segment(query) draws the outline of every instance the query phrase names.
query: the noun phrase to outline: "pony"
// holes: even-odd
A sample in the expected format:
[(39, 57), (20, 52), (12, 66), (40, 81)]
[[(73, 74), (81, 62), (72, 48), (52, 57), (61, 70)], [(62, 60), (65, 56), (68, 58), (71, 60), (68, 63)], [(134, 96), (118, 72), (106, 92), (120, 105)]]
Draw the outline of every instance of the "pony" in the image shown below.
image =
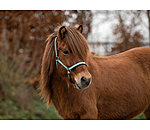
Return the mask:
[(119, 54), (104, 57), (100, 57), (93, 55), (90, 51), (88, 44), (86, 40), (82, 34), (83, 30), (83, 26), (81, 25), (77, 27), (77, 28), (71, 25), (67, 26), (62, 25), (47, 38), (46, 42), (47, 42), (42, 61), (41, 70), (41, 77), (39, 89), (41, 98), (46, 102), (48, 107), (52, 101), (54, 105), (60, 116), (64, 119), (127, 119), (131, 119), (143, 112), (146, 118), (150, 120), (150, 47), (138, 47)]

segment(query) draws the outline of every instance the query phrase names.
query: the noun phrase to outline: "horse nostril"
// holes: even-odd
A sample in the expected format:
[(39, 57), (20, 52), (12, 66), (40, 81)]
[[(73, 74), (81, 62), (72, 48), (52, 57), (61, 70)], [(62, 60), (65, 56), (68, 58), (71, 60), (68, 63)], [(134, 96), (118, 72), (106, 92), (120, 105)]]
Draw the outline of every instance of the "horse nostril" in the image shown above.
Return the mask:
[(87, 78), (83, 76), (81, 79), (81, 82), (84, 86), (87, 82)]

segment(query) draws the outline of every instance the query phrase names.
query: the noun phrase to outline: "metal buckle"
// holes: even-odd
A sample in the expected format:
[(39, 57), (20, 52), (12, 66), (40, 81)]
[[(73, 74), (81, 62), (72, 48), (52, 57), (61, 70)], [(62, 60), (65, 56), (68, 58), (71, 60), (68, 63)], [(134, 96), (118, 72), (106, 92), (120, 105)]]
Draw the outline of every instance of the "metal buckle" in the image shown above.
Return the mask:
[(71, 72), (71, 70), (67, 69), (67, 73), (70, 74)]
[(55, 59), (57, 62), (59, 59), (58, 55)]

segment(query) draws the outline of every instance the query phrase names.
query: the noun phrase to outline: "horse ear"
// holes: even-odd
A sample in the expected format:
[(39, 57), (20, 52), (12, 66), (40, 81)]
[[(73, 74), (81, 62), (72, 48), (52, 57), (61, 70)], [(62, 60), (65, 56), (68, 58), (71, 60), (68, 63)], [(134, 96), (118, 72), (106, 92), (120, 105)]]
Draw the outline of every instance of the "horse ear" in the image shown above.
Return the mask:
[(62, 26), (59, 30), (59, 34), (62, 40), (65, 36), (66, 30), (65, 26)]
[(83, 31), (83, 26), (81, 25), (80, 24), (77, 28), (77, 29), (81, 34)]

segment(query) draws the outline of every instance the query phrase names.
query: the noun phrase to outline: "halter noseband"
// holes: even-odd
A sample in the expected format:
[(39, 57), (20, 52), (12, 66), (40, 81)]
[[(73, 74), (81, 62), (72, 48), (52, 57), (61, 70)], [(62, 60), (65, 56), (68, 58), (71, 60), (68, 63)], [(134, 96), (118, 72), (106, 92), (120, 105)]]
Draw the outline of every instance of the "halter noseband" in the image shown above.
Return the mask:
[(57, 49), (56, 42), (57, 38), (56, 36), (54, 44), (55, 48), (56, 62), (56, 66), (57, 68), (57, 64), (60, 63), (67, 71), (68, 77), (71, 83), (73, 84), (73, 81), (71, 80), (70, 73), (72, 69), (78, 67), (76, 66), (85, 65), (87, 66), (88, 65), (84, 62), (79, 62), (75, 64), (70, 67), (67, 66), (63, 64), (61, 60), (59, 58), (57, 53)]

